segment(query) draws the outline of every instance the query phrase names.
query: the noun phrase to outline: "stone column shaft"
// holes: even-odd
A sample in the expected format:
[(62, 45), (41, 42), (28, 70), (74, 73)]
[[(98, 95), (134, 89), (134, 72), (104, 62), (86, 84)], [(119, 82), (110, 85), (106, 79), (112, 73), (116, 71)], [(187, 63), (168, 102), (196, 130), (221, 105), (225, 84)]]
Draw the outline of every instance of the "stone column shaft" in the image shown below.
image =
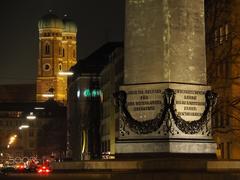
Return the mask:
[(126, 0), (126, 18), (125, 41), (125, 73), (124, 84), (134, 84), (164, 82), (169, 82), (197, 84), (206, 84), (206, 69), (205, 46), (204, 4), (204, 0)]

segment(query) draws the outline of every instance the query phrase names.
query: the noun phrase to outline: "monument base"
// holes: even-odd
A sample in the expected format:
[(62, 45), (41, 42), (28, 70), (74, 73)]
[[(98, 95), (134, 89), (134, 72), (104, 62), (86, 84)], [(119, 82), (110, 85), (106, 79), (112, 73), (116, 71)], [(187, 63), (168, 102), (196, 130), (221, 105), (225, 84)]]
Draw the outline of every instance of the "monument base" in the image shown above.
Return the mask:
[(212, 108), (215, 103), (215, 94), (211, 92), (209, 86), (188, 84), (168, 83), (156, 83), (154, 84), (145, 84), (127, 85), (121, 86), (120, 92), (116, 93), (116, 97), (120, 112), (119, 135), (116, 145), (116, 154), (131, 154), (144, 153), (148, 154), (157, 153), (174, 153), (205, 154), (215, 154), (217, 146), (212, 137), (211, 124), (211, 120)]
[(188, 158), (188, 156), (184, 156), (181, 158), (157, 158), (153, 159), (125, 160), (118, 160), (84, 161), (58, 162), (53, 162), (51, 165), (55, 173), (54, 176), (60, 177), (55, 179), (64, 179), (66, 174), (61, 178), (62, 174), (60, 173), (65, 173), (69, 174), (70, 179), (91, 179), (122, 180), (149, 180), (160, 180), (158, 179), (175, 180), (177, 179), (182, 180), (190, 180), (194, 179), (199, 180), (233, 180), (240, 179), (240, 161), (220, 161), (216, 161), (203, 158)]
[(216, 149), (216, 143), (212, 140), (172, 140), (174, 139), (168, 140), (148, 140), (144, 139), (146, 140), (125, 140), (117, 141), (116, 144), (116, 154), (125, 154), (131, 156), (137, 156), (137, 154), (149, 154), (149, 156), (160, 153), (165, 154), (169, 154), (167, 153), (174, 154), (190, 154), (194, 155), (194, 154), (198, 155), (200, 154), (205, 155), (212, 154), (214, 158), (215, 157)]

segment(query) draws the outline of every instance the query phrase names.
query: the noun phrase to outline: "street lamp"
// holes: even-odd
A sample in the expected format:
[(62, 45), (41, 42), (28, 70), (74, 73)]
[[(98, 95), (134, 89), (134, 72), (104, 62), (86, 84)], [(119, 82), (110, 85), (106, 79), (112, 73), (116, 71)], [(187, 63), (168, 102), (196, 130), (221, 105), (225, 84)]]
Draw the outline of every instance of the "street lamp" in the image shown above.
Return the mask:
[(26, 116), (26, 119), (31, 120), (35, 120), (36, 118), (36, 116), (32, 113), (34, 112), (30, 112), (30, 114)]
[(58, 75), (63, 76), (72, 76), (74, 73), (70, 71), (60, 71), (58, 74)]
[(54, 97), (54, 94), (52, 93), (46, 93), (41, 95), (43, 96), (41, 97), (50, 98)]
[(21, 127), (20, 125), (18, 129), (20, 130), (29, 128), (29, 125), (21, 125)]
[(35, 110), (44, 110), (46, 108), (42, 107), (34, 107)]
[(54, 93), (55, 89), (54, 88), (50, 88), (48, 91), (48, 92), (42, 94), (42, 97), (47, 98), (53, 98), (55, 96)]
[(9, 147), (16, 141), (17, 135), (16, 134), (12, 136), (10, 136), (8, 146), (7, 144), (7, 148), (11, 148)]

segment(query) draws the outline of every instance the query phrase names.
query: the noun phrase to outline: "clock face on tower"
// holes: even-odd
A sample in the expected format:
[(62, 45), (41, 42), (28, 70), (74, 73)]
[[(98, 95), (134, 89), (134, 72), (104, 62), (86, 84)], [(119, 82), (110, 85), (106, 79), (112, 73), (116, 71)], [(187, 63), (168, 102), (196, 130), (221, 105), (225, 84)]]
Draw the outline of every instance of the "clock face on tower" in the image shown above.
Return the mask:
[(43, 70), (46, 71), (50, 71), (51, 69), (51, 65), (49, 63), (45, 63), (44, 65), (43, 63)]

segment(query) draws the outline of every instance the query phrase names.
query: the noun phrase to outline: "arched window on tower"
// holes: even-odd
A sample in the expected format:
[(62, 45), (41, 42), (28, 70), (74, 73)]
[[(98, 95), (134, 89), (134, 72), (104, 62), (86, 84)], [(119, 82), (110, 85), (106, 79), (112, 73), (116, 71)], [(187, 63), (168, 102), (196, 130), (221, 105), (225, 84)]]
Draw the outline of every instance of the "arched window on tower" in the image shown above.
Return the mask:
[(62, 56), (65, 57), (65, 49), (63, 47), (62, 52)]
[(45, 54), (48, 55), (50, 54), (50, 47), (49, 43), (46, 43), (45, 46)]
[(59, 71), (62, 71), (62, 65), (63, 64), (59, 63)]

